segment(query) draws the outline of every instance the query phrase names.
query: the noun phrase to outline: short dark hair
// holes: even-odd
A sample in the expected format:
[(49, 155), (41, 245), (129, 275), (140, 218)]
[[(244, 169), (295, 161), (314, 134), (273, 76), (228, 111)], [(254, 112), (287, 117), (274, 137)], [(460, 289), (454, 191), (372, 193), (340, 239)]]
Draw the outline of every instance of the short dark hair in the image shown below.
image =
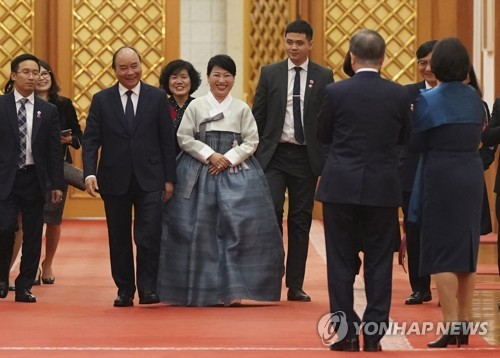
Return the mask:
[(460, 81), (464, 81), (469, 73), (470, 72), (471, 64), (468, 52), (464, 45), (458, 38), (448, 37), (438, 42), (433, 49), (433, 54), (431, 60), (431, 69), (437, 79), (442, 82)]
[(52, 69), (50, 65), (45, 61), (41, 59), (40, 58), (39, 63), (40, 67), (46, 68), (49, 73), (51, 80), (51, 85), (48, 91), (48, 98), (54, 100), (58, 100), (59, 96), (60, 86), (59, 86)]
[(306, 21), (304, 20), (298, 19), (288, 24), (285, 30), (285, 36), (289, 33), (296, 33), (305, 34), (307, 39), (310, 41), (313, 37), (313, 29), (311, 25)]
[(164, 89), (168, 93), (166, 94), (173, 95), (169, 87), (169, 79), (171, 75), (178, 74), (180, 71), (185, 69), (188, 73), (191, 83), (190, 94), (194, 93), (199, 87), (201, 83), (201, 77), (199, 72), (197, 72), (191, 63), (187, 61), (181, 59), (177, 59), (170, 62), (162, 69), (159, 80), (160, 84), (160, 87)]
[[(14, 58), (11, 62), (11, 72), (17, 72), (19, 68), (19, 64), (24, 61), (31, 60), (35, 62), (40, 66), (39, 59), (35, 56), (31, 54), (26, 53), (18, 56)], [(9, 78), (4, 88), (4, 93), (6, 94), (11, 92), (14, 88), (14, 82), (9, 76)]]
[(229, 72), (234, 76), (236, 76), (236, 65), (234, 61), (230, 56), (223, 54), (219, 54), (214, 56), (209, 60), (207, 67), (207, 76), (209, 76), (213, 68), (213, 67), (217, 66), (220, 67)]
[(28, 53), (24, 53), (14, 58), (11, 62), (11, 72), (17, 72), (19, 68), (20, 63), (29, 60), (36, 62), (39, 67), (39, 59), (35, 56), (33, 55)]
[(417, 59), (420, 59), (425, 57), (430, 53), (432, 52), (434, 47), (438, 41), (436, 40), (431, 40), (426, 42), (425, 42), (419, 46), (416, 52), (416, 55)]
[(121, 47), (117, 50), (115, 52), (113, 55), (112, 60), (112, 69), (115, 70), (115, 62), (117, 54), (121, 51), (125, 49), (129, 49), (133, 51), (137, 54), (138, 57), (140, 62), (142, 62), (141, 56), (140, 55), (136, 49), (130, 46), (126, 45)]
[(385, 42), (381, 35), (377, 32), (373, 30), (369, 29), (363, 29), (354, 34), (350, 41), (350, 46), (349, 51), (357, 57), (360, 61), (370, 64), (377, 64), (383, 59), (385, 52)]

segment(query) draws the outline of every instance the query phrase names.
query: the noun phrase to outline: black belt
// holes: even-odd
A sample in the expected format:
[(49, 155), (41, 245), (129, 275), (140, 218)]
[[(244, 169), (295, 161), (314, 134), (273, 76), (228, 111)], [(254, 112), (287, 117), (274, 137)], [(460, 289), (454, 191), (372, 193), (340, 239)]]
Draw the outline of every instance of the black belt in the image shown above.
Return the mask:
[(293, 142), (279, 142), (279, 146), (285, 147), (300, 148), (306, 148), (306, 145), (291, 143)]
[(29, 172), (33, 170), (35, 170), (35, 165), (26, 165), (17, 169), (17, 172), (21, 172), (24, 173)]

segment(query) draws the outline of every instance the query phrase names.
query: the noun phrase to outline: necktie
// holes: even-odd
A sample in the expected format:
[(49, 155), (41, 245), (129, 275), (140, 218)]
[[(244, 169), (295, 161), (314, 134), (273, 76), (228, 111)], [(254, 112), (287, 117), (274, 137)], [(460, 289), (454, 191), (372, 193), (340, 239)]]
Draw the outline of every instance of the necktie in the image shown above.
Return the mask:
[(19, 101), (21, 105), (18, 112), (18, 121), (20, 141), (20, 153), (18, 163), (18, 169), (26, 165), (27, 130), (26, 106), (24, 105), (28, 102), (28, 98), (23, 98)]
[(304, 135), (302, 123), (301, 118), (300, 95), (300, 71), (303, 69), (300, 67), (294, 67), (296, 72), (294, 81), (293, 92), (293, 108), (294, 130), (294, 136), (298, 143), (304, 143)]
[(133, 103), (131, 97), (131, 96), (133, 92), (130, 90), (126, 91), (127, 99), (125, 110), (125, 115), (128, 123), (129, 129), (132, 129), (132, 127), (134, 119), (134, 110)]

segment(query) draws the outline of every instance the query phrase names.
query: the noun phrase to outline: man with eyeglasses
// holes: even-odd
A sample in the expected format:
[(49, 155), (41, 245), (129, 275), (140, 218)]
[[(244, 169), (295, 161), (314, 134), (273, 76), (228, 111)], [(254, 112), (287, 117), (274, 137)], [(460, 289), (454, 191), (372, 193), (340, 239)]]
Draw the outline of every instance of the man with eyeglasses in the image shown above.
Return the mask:
[(59, 135), (59, 125), (58, 112), (55, 106), (36, 97), (34, 93), (40, 70), (38, 58), (30, 54), (22, 54), (13, 59), (11, 63), (10, 85), (6, 94), (0, 97), (0, 180), (1, 184), (0, 189), (0, 298), (5, 298), (8, 293), (9, 266), (13, 251), (15, 233), (18, 229), (17, 215), (20, 211), (22, 216), (23, 238), (20, 272), (15, 281), (15, 302), (36, 303), (36, 297), (30, 292), (38, 269), (41, 249), (43, 222), (43, 211), (46, 188), (46, 178), (49, 178), (52, 185), (51, 200), (54, 204), (62, 202), (63, 175), (62, 156)]
[[(403, 194), (403, 209), (408, 258), (408, 268), (410, 284), (413, 292), (405, 302), (406, 305), (421, 304), (432, 300), (430, 285), (430, 275), (419, 276), (419, 271), (420, 249), (420, 229), (419, 225), (415, 223), (407, 222), (408, 207), (416, 171), (420, 155), (413, 150), (411, 135), (411, 128), (409, 128), (408, 135), (409, 139), (408, 144), (400, 148), (400, 171)], [(437, 80), (432, 71), (430, 66), (432, 51), (437, 41), (433, 40), (424, 43), (418, 48), (416, 52), (418, 68), (423, 81), (405, 86), (411, 99), (412, 107), (421, 91), (435, 87), (437, 84)]]

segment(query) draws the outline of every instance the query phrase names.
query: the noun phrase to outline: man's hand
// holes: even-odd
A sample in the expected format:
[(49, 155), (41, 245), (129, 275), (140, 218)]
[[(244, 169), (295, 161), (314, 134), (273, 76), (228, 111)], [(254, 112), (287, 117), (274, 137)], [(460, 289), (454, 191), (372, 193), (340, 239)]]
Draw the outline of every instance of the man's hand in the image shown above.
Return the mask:
[(95, 197), (97, 196), (97, 193), (99, 189), (96, 177), (88, 177), (85, 181), (85, 185), (87, 193), (92, 196)]
[(174, 191), (174, 184), (170, 182), (166, 182), (165, 185), (165, 189), (163, 193), (162, 198), (163, 202), (166, 202), (170, 200), (173, 195)]

